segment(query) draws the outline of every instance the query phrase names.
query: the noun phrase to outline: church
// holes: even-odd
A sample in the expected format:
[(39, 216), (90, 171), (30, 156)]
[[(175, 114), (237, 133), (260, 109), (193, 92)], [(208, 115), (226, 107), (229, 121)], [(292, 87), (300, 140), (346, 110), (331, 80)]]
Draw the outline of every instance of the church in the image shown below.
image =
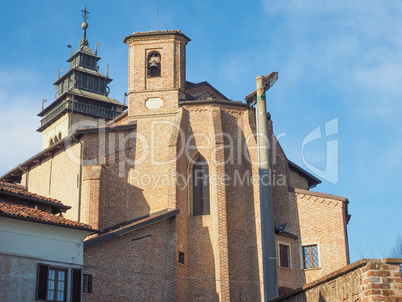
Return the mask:
[[(127, 105), (110, 97), (108, 85), (113, 79), (99, 72), (97, 48), (91, 49), (87, 35), (88, 23), (84, 19), (82, 39), (76, 52), (71, 51), (68, 71), (53, 83), (57, 89), (55, 100), (39, 113), (42, 118), (39, 130), (43, 135), (43, 150), (1, 176), (0, 180), (22, 185), (30, 192), (59, 200), (71, 208), (64, 217), (88, 225), (97, 232), (84, 240), (83, 288), (82, 301), (264, 301), (263, 257), (258, 169), (256, 110), (249, 102), (232, 101), (207, 82), (194, 83), (186, 79), (186, 45), (192, 40), (179, 30), (135, 32), (124, 39), (128, 49), (128, 82)], [(347, 225), (350, 218), (347, 198), (310, 190), (322, 182), (288, 159), (274, 135), (271, 115), (267, 115), (272, 171), (273, 214), (275, 229), (275, 262), (279, 294), (286, 293), (349, 264)]]

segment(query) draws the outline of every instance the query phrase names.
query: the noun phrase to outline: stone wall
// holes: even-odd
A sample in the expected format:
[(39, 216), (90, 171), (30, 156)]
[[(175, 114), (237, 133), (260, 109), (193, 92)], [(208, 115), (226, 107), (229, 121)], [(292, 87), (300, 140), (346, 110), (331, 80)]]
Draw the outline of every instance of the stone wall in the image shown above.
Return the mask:
[(401, 270), (402, 258), (387, 258), (382, 260), (372, 259), (363, 259), (340, 269), (303, 286), (283, 296), (273, 300), (270, 302), (302, 302), (317, 301), (321, 302), (340, 301), (354, 302), (359, 301), (363, 302), (378, 301), (393, 301), (395, 302), (402, 301), (402, 285)]

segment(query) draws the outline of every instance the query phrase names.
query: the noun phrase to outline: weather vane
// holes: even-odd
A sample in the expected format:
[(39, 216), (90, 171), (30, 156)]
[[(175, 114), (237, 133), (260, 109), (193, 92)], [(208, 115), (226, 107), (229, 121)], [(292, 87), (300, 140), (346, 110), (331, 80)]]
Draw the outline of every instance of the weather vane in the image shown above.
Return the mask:
[(82, 14), (82, 16), (85, 23), (89, 17), (90, 12), (86, 9), (86, 5), (84, 10), (81, 10)]

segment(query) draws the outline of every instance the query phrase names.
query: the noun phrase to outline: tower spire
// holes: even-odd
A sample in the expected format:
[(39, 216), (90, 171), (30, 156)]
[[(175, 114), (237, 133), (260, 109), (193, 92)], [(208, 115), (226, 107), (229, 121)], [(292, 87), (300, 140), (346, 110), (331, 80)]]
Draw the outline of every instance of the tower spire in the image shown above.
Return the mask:
[(81, 42), (81, 45), (89, 45), (89, 43), (86, 37), (86, 31), (88, 27), (88, 23), (86, 22), (89, 17), (90, 12), (86, 9), (86, 5), (84, 9), (85, 10), (81, 10), (82, 14), (83, 20), (84, 21), (81, 26), (82, 26), (83, 30), (83, 38)]

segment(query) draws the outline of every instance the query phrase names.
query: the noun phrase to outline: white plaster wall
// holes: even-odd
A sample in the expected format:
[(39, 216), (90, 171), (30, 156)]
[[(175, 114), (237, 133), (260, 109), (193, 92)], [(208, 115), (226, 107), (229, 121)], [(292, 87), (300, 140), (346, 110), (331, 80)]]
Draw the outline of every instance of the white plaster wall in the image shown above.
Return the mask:
[(49, 127), (45, 129), (42, 133), (43, 135), (43, 149), (45, 149), (49, 147), (49, 143), (50, 139), (55, 137), (56, 136), (60, 133), (62, 134), (62, 138), (63, 138), (70, 133), (68, 133), (69, 127), (69, 115), (67, 112), (66, 114), (62, 116), (62, 117)]
[(11, 255), (18, 255), (40, 259), (65, 263), (70, 264), (83, 265), (83, 239), (92, 232), (78, 230), (38, 223), (3, 217), (0, 217), (0, 253)]

